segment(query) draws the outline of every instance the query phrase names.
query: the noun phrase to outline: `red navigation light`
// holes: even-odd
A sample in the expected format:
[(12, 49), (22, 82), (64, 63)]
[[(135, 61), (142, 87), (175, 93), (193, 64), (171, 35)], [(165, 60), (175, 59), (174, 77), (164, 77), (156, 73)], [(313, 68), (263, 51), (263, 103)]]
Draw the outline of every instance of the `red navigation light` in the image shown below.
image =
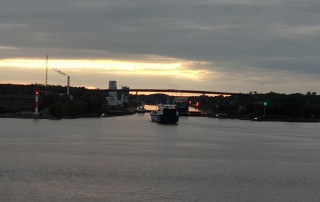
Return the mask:
[(35, 90), (35, 95), (39, 95), (39, 90)]

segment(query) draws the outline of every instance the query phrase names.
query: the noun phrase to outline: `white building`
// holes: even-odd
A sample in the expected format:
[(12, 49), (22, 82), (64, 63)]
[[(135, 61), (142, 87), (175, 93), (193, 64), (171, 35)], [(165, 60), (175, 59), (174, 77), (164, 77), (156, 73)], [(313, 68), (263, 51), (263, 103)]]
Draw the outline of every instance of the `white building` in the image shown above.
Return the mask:
[[(115, 106), (119, 104), (117, 95), (117, 91), (109, 91), (108, 95), (109, 94), (108, 98), (107, 96), (106, 99), (108, 103), (108, 105), (113, 106)], [(109, 90), (117, 90), (117, 86), (116, 81), (109, 81)]]
[(122, 91), (123, 90), (120, 94), (119, 96), (121, 96), (121, 104), (126, 103), (124, 102), (128, 103), (129, 92), (130, 88), (125, 86), (126, 87), (122, 87)]
[[(108, 103), (108, 105), (112, 106), (121, 105), (126, 102), (128, 102), (129, 91), (129, 87), (122, 87), (123, 90), (128, 90), (120, 93), (119, 93), (116, 91), (109, 91), (109, 95), (106, 99)], [(109, 81), (109, 90), (117, 90), (117, 85), (116, 81)], [(119, 99), (120, 96), (120, 101)]]
[[(109, 81), (109, 90), (117, 90), (117, 85), (116, 81)], [(109, 96), (116, 97), (117, 97), (117, 91), (109, 91)]]

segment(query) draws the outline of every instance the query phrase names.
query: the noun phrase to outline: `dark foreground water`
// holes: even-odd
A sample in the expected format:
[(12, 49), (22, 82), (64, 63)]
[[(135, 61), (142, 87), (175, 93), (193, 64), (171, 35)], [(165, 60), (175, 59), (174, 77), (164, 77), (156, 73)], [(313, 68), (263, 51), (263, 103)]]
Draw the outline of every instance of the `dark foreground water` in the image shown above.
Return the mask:
[(235, 120), (225, 120), (197, 117), (182, 117), (178, 125), (162, 125), (150, 122), (149, 114), (138, 115), (100, 119), (52, 120), (0, 119), (0, 201), (167, 201), (220, 201), (233, 202), (263, 201), (267, 202), (276, 201), (282, 202), (287, 201), (320, 201), (320, 123), (293, 123), (255, 122)]

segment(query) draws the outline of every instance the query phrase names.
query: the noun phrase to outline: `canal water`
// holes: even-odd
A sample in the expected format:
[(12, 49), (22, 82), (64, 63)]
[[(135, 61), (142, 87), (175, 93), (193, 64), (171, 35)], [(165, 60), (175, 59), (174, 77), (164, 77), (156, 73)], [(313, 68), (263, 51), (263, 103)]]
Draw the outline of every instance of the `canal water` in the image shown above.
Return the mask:
[(180, 122), (175, 125), (163, 125), (151, 122), (149, 113), (128, 116), (104, 118), (51, 120), (15, 119), (0, 119), (0, 201), (165, 201), (215, 201), (219, 202), (260, 201), (270, 202), (301, 201), (320, 201), (320, 123), (257, 122), (201, 117), (180, 117)]

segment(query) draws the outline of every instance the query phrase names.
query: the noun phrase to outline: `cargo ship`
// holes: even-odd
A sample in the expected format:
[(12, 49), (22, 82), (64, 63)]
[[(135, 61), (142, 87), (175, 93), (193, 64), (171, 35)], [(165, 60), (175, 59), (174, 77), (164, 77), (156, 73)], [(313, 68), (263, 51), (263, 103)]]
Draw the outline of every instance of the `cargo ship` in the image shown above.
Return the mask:
[(146, 111), (144, 105), (139, 105), (136, 110), (137, 113), (145, 113)]
[(189, 111), (189, 102), (187, 97), (175, 97), (174, 99), (174, 103), (176, 106), (176, 108), (180, 116), (183, 116), (188, 115)]
[(151, 111), (150, 115), (151, 117), (151, 121), (160, 123), (164, 123), (173, 124), (178, 122), (179, 120), (179, 114), (177, 110), (176, 105), (164, 104), (161, 104), (157, 105), (157, 110)]

